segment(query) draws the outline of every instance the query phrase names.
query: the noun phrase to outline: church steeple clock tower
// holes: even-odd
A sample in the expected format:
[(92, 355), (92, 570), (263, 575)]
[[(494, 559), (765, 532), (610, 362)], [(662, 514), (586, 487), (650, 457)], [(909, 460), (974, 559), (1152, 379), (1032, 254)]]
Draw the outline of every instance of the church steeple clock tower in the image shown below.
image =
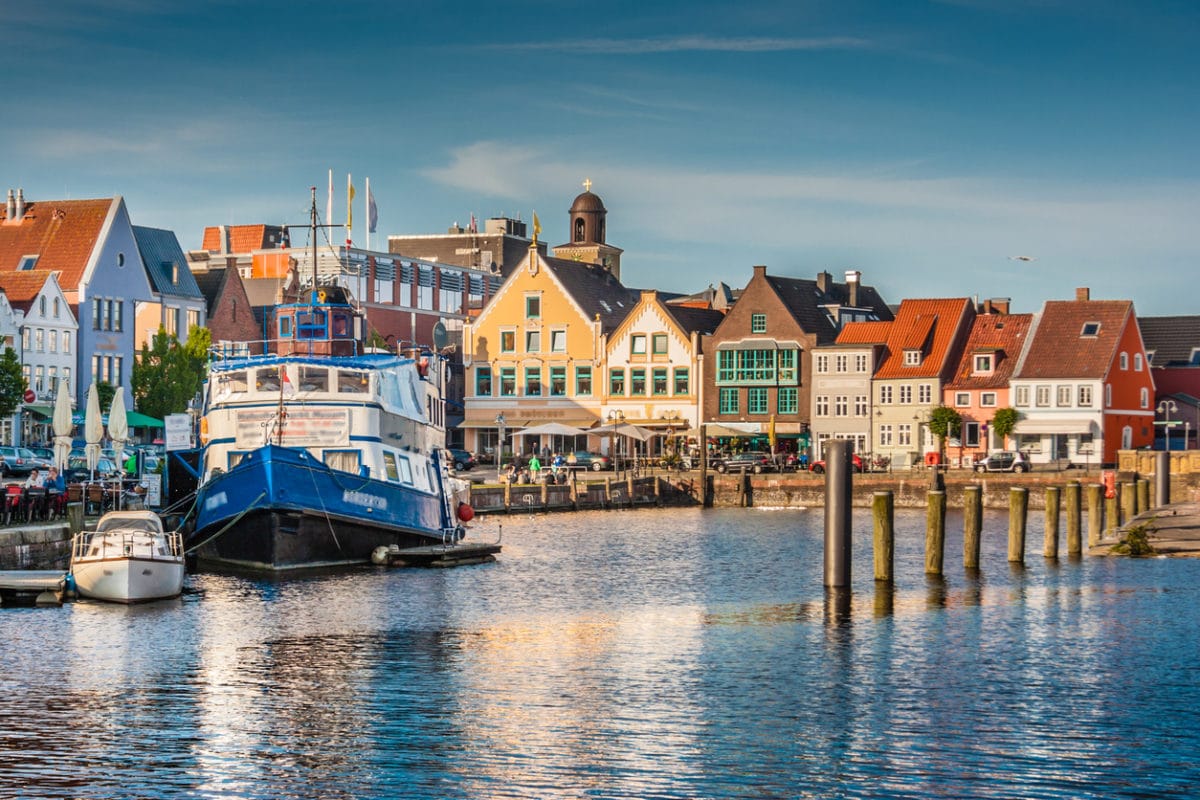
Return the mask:
[(556, 257), (598, 264), (604, 267), (620, 280), (620, 256), (623, 251), (606, 243), (606, 209), (600, 197), (591, 192), (592, 181), (586, 178), (583, 183), (584, 191), (575, 198), (570, 209), (570, 242), (553, 248)]

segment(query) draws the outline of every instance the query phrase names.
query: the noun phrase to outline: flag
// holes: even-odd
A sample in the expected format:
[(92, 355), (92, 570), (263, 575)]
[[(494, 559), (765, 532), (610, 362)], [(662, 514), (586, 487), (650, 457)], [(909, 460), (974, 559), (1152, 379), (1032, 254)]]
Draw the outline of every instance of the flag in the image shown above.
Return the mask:
[(281, 389), (283, 394), (289, 397), (295, 395), (295, 389), (288, 375), (286, 368), (281, 368)]
[(353, 201), (355, 197), (355, 191), (350, 174), (348, 174), (348, 194), (347, 217), (346, 227), (348, 234), (352, 229), (352, 213)]
[(533, 238), (535, 242), (542, 230), (540, 222), (537, 215), (535, 210), (533, 214)]
[(378, 217), (377, 208), (373, 194), (370, 188), (369, 179), (367, 179), (367, 187), (368, 223), (368, 233), (376, 233)]

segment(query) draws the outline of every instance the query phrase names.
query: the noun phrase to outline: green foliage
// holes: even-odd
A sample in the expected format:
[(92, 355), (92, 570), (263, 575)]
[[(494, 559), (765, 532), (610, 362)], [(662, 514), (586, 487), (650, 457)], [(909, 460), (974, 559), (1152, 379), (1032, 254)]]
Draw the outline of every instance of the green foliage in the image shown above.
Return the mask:
[(383, 335), (376, 329), (372, 328), (366, 342), (366, 348), (374, 348), (386, 351), (391, 351), (392, 347)]
[(205, 374), (208, 350), (211, 343), (211, 334), (207, 329), (194, 326), (190, 331), (187, 343), (181, 345), (174, 334), (168, 334), (161, 326), (148, 345), (144, 343), (142, 353), (133, 366), (132, 380), (134, 396), (138, 410), (142, 413), (161, 419), (167, 415), (186, 411), (188, 402), (199, 392)]
[(1008, 408), (998, 409), (993, 417), (991, 424), (991, 429), (1000, 439), (1002, 445), (1006, 442), (1008, 437), (1013, 431), (1019, 419), (1019, 413), (1013, 408)]
[(942, 405), (933, 409), (928, 425), (931, 433), (939, 439), (939, 450), (944, 450), (944, 443), (946, 438), (958, 435), (961, 428), (961, 414), (952, 408)]
[(1149, 541), (1149, 536), (1157, 530), (1154, 524), (1156, 518), (1152, 517), (1141, 522), (1131, 525), (1125, 529), (1125, 534), (1118, 543), (1111, 548), (1111, 553), (1140, 557), (1153, 555), (1156, 551)]
[(0, 416), (7, 417), (13, 414), (23, 399), (23, 395), (27, 387), (23, 376), (22, 367), (15, 351), (9, 346), (0, 357)]
[(97, 382), (97, 395), (102, 413), (106, 413), (111, 407), (112, 401), (116, 392), (116, 387), (112, 384), (108, 382)]

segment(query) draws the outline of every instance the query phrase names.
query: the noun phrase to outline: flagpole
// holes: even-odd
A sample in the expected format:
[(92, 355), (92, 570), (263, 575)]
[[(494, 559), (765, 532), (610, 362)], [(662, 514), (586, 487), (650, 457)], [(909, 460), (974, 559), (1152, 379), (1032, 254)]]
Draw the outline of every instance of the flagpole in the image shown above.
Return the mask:
[(328, 190), (326, 216), (326, 224), (332, 224), (333, 204), (333, 171), (331, 167), (328, 172)]
[(369, 206), (371, 197), (370, 184), (370, 180), (368, 176), (365, 180), (365, 186), (366, 190), (364, 200), (364, 219), (367, 220), (365, 244), (365, 250), (370, 251), (371, 234), (370, 215), (370, 210)]
[(346, 229), (346, 243), (347, 247), (351, 246), (352, 240), (352, 208), (353, 192), (352, 175), (348, 172), (347, 179), (347, 206)]

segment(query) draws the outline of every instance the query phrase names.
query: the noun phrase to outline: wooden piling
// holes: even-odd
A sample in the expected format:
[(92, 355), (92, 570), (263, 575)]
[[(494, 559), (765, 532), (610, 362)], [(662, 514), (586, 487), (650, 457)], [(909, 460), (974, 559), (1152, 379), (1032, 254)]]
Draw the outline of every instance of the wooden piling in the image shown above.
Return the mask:
[(543, 510), (547, 509), (549, 504), (549, 483), (542, 481), (540, 489), (540, 499)]
[(634, 477), (632, 472), (628, 472), (626, 479), (627, 497), (629, 506), (632, 508), (634, 506), (635, 492), (634, 494), (635, 484)]
[(1137, 481), (1137, 491), (1136, 514), (1140, 515), (1150, 509), (1150, 495), (1151, 483), (1149, 479), (1139, 478)]
[(1046, 487), (1045, 502), (1044, 548), (1044, 557), (1053, 559), (1058, 557), (1059, 551), (1059, 544), (1058, 540), (1060, 512), (1060, 487)]
[(1121, 525), (1125, 524), (1137, 516), (1137, 500), (1138, 488), (1136, 482), (1130, 482), (1122, 485), (1122, 490), (1120, 494), (1121, 508)]
[(505, 481), (503, 489), (503, 499), (504, 507), (506, 512), (511, 511), (511, 498), (512, 486), (511, 482)]
[(1114, 493), (1113, 497), (1105, 497), (1105, 537), (1112, 538), (1120, 524), (1119, 490), (1122, 489), (1122, 484), (1118, 483), (1116, 487), (1118, 491)]
[(892, 491), (880, 491), (873, 494), (872, 512), (874, 531), (873, 539), (874, 549), (874, 577), (876, 581), (892, 582), (894, 561), (894, 496)]
[(925, 570), (926, 574), (937, 575), (943, 575), (946, 501), (946, 493), (942, 491), (928, 491), (927, 496), (926, 547)]
[(1079, 482), (1073, 481), (1066, 485), (1065, 491), (1066, 527), (1066, 541), (1068, 557), (1080, 556), (1082, 551), (1081, 530), (1081, 487)]
[(967, 485), (963, 490), (964, 531), (963, 550), (963, 561), (965, 569), (978, 569), (980, 561), (982, 518), (982, 487), (978, 485)]
[(1008, 561), (1022, 563), (1024, 559), (1028, 502), (1028, 489), (1021, 487), (1010, 488), (1008, 552)]
[(605, 488), (605, 502), (606, 506), (611, 506), (613, 502), (612, 493), (612, 476), (605, 476), (604, 480)]
[(1098, 545), (1103, 527), (1103, 508), (1102, 504), (1103, 486), (1099, 484), (1089, 484), (1086, 488), (1086, 494), (1088, 518), (1088, 548)]

